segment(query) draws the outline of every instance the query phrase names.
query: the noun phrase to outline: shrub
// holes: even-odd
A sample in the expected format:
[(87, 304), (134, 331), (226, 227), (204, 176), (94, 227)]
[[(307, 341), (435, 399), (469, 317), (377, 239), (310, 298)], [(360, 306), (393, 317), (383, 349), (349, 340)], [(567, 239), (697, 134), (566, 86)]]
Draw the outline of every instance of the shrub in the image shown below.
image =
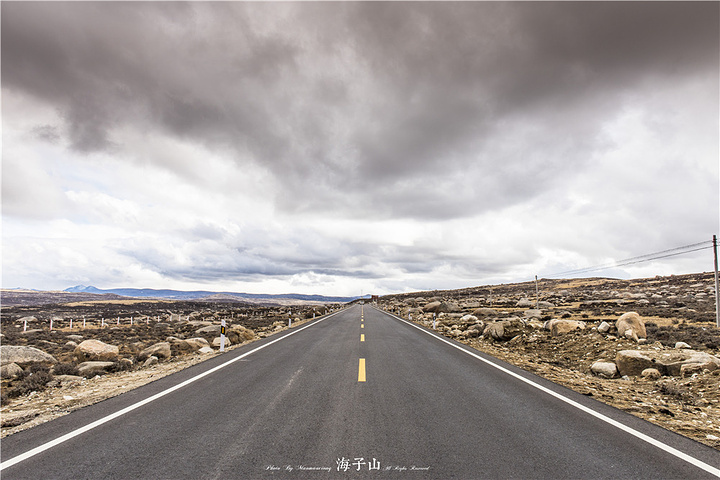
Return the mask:
[(53, 378), (46, 366), (44, 370), (40, 369), (34, 372), (29, 372), (15, 387), (8, 395), (17, 396), (27, 394), (33, 391), (40, 391), (45, 389), (48, 382), (50, 382)]
[(53, 371), (54, 375), (70, 375), (79, 376), (80, 374), (79, 370), (78, 370), (77, 366), (71, 363), (59, 363), (54, 366)]

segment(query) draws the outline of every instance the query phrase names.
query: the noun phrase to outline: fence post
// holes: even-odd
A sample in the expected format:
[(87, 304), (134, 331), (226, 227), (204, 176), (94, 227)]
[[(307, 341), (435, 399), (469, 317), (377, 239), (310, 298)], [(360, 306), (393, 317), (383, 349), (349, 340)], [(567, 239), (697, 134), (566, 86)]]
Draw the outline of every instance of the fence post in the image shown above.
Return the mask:
[(53, 329), (53, 317), (51, 317), (50, 322), (50, 331), (54, 330)]
[(86, 325), (86, 319), (84, 315), (83, 317), (83, 329), (85, 329)]

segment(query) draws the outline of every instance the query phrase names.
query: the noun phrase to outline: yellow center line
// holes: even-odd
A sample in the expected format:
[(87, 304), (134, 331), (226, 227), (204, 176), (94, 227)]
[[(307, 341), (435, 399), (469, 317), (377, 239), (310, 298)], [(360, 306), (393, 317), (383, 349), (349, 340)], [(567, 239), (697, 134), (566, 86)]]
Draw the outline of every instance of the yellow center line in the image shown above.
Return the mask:
[(360, 357), (359, 362), (358, 382), (365, 382), (366, 380), (366, 376), (365, 359)]
[(365, 341), (365, 337), (364, 334), (361, 334), (360, 339), (361, 342), (364, 342)]

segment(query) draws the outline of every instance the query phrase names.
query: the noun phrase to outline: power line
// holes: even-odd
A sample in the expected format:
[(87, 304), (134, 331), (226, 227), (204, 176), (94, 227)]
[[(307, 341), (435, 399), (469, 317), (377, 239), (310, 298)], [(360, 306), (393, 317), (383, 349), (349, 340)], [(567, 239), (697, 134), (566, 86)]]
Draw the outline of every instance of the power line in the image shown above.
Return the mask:
[(655, 260), (689, 253), (712, 248), (712, 242), (708, 241), (696, 243), (657, 252), (628, 258), (623, 260), (619, 260), (609, 264), (599, 265), (552, 274), (545, 277), (554, 277), (564, 275), (571, 275), (583, 273), (587, 273), (597, 271), (651, 261)]

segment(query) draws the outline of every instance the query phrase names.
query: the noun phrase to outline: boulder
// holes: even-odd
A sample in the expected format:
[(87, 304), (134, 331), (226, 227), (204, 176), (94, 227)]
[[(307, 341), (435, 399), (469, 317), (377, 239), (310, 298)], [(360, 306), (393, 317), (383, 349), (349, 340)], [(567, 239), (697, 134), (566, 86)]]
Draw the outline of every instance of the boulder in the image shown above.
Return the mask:
[(71, 334), (73, 335), (67, 335), (66, 338), (69, 341), (80, 342), (83, 340), (83, 336), (81, 335)]
[(8, 363), (0, 366), (0, 378), (7, 379), (16, 377), (21, 374), (23, 370), (18, 364), (14, 363)]
[(81, 363), (77, 366), (80, 376), (87, 377), (95, 375), (100, 374), (106, 373), (110, 367), (114, 366), (114, 362), (104, 361), (86, 361)]
[(211, 346), (207, 346), (200, 348), (198, 351), (198, 353), (205, 354), (210, 354), (214, 353), (214, 351)]
[(169, 342), (160, 342), (148, 347), (141, 351), (138, 355), (138, 358), (141, 362), (151, 356), (154, 356), (160, 358), (170, 358), (171, 354), (171, 346)]
[(552, 336), (556, 336), (568, 333), (572, 331), (580, 330), (584, 330), (586, 326), (585, 322), (579, 321), (559, 319), (554, 319), (547, 322), (545, 326), (546, 329), (550, 330)]
[(632, 376), (640, 375), (642, 371), (648, 368), (654, 368), (657, 366), (651, 357), (651, 353), (637, 350), (623, 350), (618, 352), (617, 351), (615, 362), (620, 375), (625, 376), (625, 375)]
[(484, 332), (484, 335), (495, 340), (506, 341), (511, 339), (523, 333), (524, 325), (519, 319), (513, 319), (509, 320), (506, 320), (495, 322), (488, 324)]
[(472, 314), (473, 315), (477, 317), (486, 317), (490, 316), (491, 317), (499, 315), (496, 309), (484, 307), (483, 308), (479, 308), (473, 311)]
[(641, 373), (641, 377), (642, 377), (649, 380), (656, 380), (660, 379), (662, 375), (661, 374), (659, 370), (655, 368), (646, 368), (648, 369), (644, 369)]
[(117, 359), (119, 354), (119, 347), (107, 344), (98, 340), (85, 340), (78, 345), (74, 350), (74, 354), (78, 361), (82, 362), (89, 361), (112, 361)]
[(27, 346), (22, 346), (2, 345), (0, 348), (0, 365), (4, 365), (14, 363), (21, 367), (25, 367), (31, 364), (38, 363), (54, 364), (58, 362), (53, 356), (43, 351), (33, 347)]
[(442, 303), (442, 302), (438, 301), (434, 301), (427, 304), (422, 307), (423, 312), (428, 313), (440, 313), (439, 309)]
[(523, 313), (523, 317), (528, 318), (541, 318), (542, 314), (541, 310), (537, 309), (528, 309)]
[(712, 370), (720, 369), (720, 359), (707, 353), (685, 349), (677, 351), (660, 351), (650, 350), (646, 351), (634, 350), (624, 350), (617, 353), (616, 360), (621, 375), (641, 375), (646, 368), (656, 368), (662, 375), (679, 376), (692, 370)]
[(611, 325), (608, 323), (604, 321), (598, 326), (597, 331), (602, 334), (605, 334), (609, 332), (611, 328)]
[[(214, 347), (219, 348), (221, 344), (221, 337), (217, 337), (213, 339), (212, 344)], [(225, 343), (224, 345), (226, 348), (233, 344), (233, 343), (227, 336), (225, 339)]]
[(474, 323), (478, 321), (478, 319), (476, 316), (468, 314), (469, 315), (466, 315), (462, 316), (460, 320), (465, 323)]
[(199, 337), (195, 337), (197, 338), (192, 338), (184, 340), (185, 343), (189, 345), (192, 349), (192, 350), (196, 351), (204, 347), (209, 347), (209, 343), (205, 338)]
[(219, 335), (221, 331), (221, 325), (209, 325), (196, 330), (195, 334), (198, 335)]
[(532, 301), (527, 298), (523, 298), (516, 303), (516, 307), (523, 308), (531, 308), (535, 306), (535, 302)]
[(618, 318), (616, 322), (616, 327), (618, 332), (618, 336), (625, 336), (636, 341), (641, 338), (646, 338), (647, 336), (644, 322), (637, 312), (627, 312)]
[(233, 343), (241, 343), (247, 341), (253, 340), (255, 338), (255, 334), (253, 330), (246, 328), (242, 326), (236, 326), (228, 331), (228, 336)]
[(548, 309), (553, 308), (556, 306), (552, 303), (547, 301), (539, 301), (537, 304), (537, 308), (544, 309)]
[(682, 375), (682, 370), (684, 366), (686, 373), (694, 364), (696, 369), (713, 371), (720, 368), (720, 359), (708, 353), (687, 349), (676, 351), (659, 353), (657, 360), (660, 369), (665, 375), (678, 376)]
[(618, 375), (618, 370), (616, 364), (612, 362), (597, 361), (589, 368), (594, 375), (606, 378), (616, 378)]
[(676, 342), (675, 346), (673, 347), (676, 349), (690, 349), (691, 347), (687, 343), (683, 342)]
[(158, 357), (150, 355), (145, 361), (143, 365), (143, 367), (147, 367), (158, 364), (159, 360)]

